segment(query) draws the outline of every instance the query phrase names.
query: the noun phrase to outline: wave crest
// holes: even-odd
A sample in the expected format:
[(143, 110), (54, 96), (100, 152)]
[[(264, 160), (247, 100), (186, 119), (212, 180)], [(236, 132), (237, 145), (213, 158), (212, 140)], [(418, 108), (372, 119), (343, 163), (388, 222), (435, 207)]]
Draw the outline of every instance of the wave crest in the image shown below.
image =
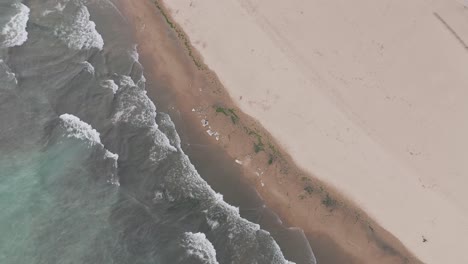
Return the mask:
[(102, 36), (97, 32), (96, 28), (96, 24), (90, 20), (90, 14), (86, 6), (82, 5), (76, 7), (76, 11), (69, 15), (65, 16), (63, 22), (61, 23), (55, 28), (54, 33), (57, 36), (66, 43), (69, 48), (77, 50), (86, 49), (96, 48), (102, 50), (104, 43)]
[(79, 139), (86, 140), (91, 144), (89, 145), (101, 144), (100, 134), (88, 124), (82, 121), (77, 117), (73, 115), (69, 114), (60, 114), (60, 119), (64, 122), (64, 126), (68, 132), (67, 137), (74, 137)]
[(23, 4), (19, 3), (15, 3), (10, 6), (17, 11), (8, 21), (1, 29), (0, 34), (1, 32), (0, 41), (0, 47), (10, 47), (19, 46), (23, 44), (27, 40), (28, 34), (26, 30), (27, 23), (29, 18), (30, 9)]
[(181, 243), (182, 248), (186, 249), (186, 254), (183, 258), (193, 261), (197, 261), (197, 263), (214, 264), (218, 264), (218, 261), (216, 259), (216, 252), (213, 246), (203, 233), (198, 233), (186, 232), (183, 236)]

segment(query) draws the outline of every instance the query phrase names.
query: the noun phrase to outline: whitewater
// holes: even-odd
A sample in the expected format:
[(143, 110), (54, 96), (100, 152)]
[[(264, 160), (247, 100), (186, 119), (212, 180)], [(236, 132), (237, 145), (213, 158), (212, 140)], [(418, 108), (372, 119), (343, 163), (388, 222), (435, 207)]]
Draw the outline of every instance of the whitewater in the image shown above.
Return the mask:
[(125, 33), (126, 22), (112, 1), (34, 0), (25, 2), (0, 0), (0, 125), (0, 244), (0, 263), (8, 264), (13, 263), (289, 263), (270, 233), (240, 216), (239, 209), (230, 205), (203, 180), (181, 147), (181, 140), (169, 115), (159, 111), (146, 94), (146, 80), (130, 33)]

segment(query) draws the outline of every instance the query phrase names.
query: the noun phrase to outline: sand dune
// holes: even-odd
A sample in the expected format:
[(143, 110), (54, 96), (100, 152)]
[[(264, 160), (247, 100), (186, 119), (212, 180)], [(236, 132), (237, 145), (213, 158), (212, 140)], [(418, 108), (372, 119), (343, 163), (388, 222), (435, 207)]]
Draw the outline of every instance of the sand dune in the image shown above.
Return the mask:
[(183, 27), (209, 67), (214, 70), (242, 110), (259, 120), (282, 144), (301, 167), (334, 186), (358, 204), (384, 227), (402, 241), (411, 250), (426, 263), (468, 263), (466, 251), (468, 244), (468, 194), (465, 190), (468, 182), (468, 103), (468, 10), (461, 1), (375, 1), (367, 0), (347, 1), (299, 0), (283, 1), (261, 0), (216, 0), (194, 1), (173, 0), (164, 2), (178, 23)]

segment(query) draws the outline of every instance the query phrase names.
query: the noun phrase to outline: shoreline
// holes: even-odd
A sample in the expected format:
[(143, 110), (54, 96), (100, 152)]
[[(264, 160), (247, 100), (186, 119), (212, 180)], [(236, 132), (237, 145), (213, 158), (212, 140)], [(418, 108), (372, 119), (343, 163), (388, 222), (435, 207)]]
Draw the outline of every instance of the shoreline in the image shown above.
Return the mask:
[[(318, 259), (322, 258), (324, 263), (335, 261), (352, 259), (351, 263), (406, 263), (420, 263), (404, 247), (398, 240), (378, 225), (353, 203), (343, 197), (339, 192), (299, 169), (288, 155), (273, 138), (258, 122), (240, 111), (216, 77), (203, 63), (195, 49), (184, 50), (190, 43), (180, 27), (172, 21), (172, 29), (168, 22), (173, 20), (165, 13), (166, 22), (162, 20), (163, 16), (155, 13), (159, 10), (148, 2), (138, 2), (132, 3), (125, 3), (131, 24), (136, 28), (136, 36), (142, 63), (151, 76), (147, 76), (148, 79), (158, 76), (162, 87), (173, 92), (171, 100), (175, 101), (181, 116), (201, 133), (206, 133), (207, 127), (203, 127), (201, 120), (207, 119), (213, 133), (219, 132), (219, 140), (214, 136), (210, 137), (212, 144), (217, 144), (224, 148), (225, 152), (232, 157), (233, 162), (237, 161), (245, 173), (246, 179), (252, 183), (270, 208), (274, 210), (289, 226), (297, 226), (304, 230), (312, 243), (314, 252)], [(319, 257), (322, 244), (336, 244), (336, 251)], [(148, 93), (153, 100), (158, 94), (148, 88)], [(166, 61), (165, 65), (160, 65), (156, 61)], [(179, 43), (177, 48), (172, 47), (175, 42)], [(185, 37), (180, 40), (180, 33)], [(163, 13), (165, 7), (160, 6)], [(183, 49), (183, 54), (177, 54)], [(337, 254), (341, 248), (343, 252)]]
[(218, 1), (214, 0), (192, 1), (163, 1), (170, 13), (188, 35), (204, 61), (217, 75), (234, 102), (243, 112), (260, 121), (300, 168), (337, 190), (398, 239), (421, 260), (428, 263), (453, 262), (468, 262), (465, 246), (468, 242), (468, 208), (465, 202), (468, 198), (466, 190), (468, 167), (463, 158), (468, 156), (468, 146), (464, 137), (468, 132), (468, 106), (463, 98), (468, 98), (468, 77), (464, 70), (468, 65), (468, 53), (464, 43), (468, 43), (468, 10), (458, 1), (442, 1), (386, 2), (359, 0), (355, 2), (308, 0), (277, 1), (247, 0)]

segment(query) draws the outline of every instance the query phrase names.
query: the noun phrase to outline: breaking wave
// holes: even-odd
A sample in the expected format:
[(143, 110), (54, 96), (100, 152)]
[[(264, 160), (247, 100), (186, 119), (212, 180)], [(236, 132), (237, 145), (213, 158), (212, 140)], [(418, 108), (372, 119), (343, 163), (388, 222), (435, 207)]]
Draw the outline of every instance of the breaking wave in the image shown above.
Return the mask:
[(89, 11), (84, 1), (75, 0), (71, 1), (56, 1), (50, 0), (43, 2), (35, 2), (31, 7), (33, 11), (34, 23), (43, 26), (50, 28), (53, 35), (70, 49), (78, 51), (79, 50), (88, 50), (94, 48), (101, 50), (104, 45), (104, 41), (102, 37), (96, 29), (96, 24), (91, 20)]
[[(199, 174), (181, 147), (181, 140), (169, 115), (159, 112), (146, 93), (143, 72), (135, 47), (129, 37), (119, 39), (121, 29), (126, 23), (116, 12), (115, 6), (106, 7), (106, 1), (78, 1), (37, 0), (28, 2), (30, 10), (29, 41), (0, 54), (0, 123), (11, 125), (7, 128), (0, 126), (0, 146), (9, 150), (7, 155), (0, 153), (0, 179), (5, 187), (21, 191), (0, 193), (0, 230), (6, 230), (0, 240), (0, 259), (2, 263), (64, 263), (240, 263), (262, 263), (275, 264), (288, 263), (272, 236), (258, 225), (248, 221), (240, 216), (239, 209), (226, 203), (221, 195), (215, 192)], [(22, 223), (17, 228), (7, 229), (14, 222)], [(104, 29), (98, 33), (96, 24)]]
[(216, 252), (213, 246), (203, 233), (196, 233), (186, 232), (181, 240), (181, 247), (185, 249), (185, 254), (181, 258), (181, 262), (193, 263), (214, 264), (218, 264), (218, 261), (216, 259)]
[(21, 45), (27, 40), (28, 34), (26, 30), (27, 21), (28, 23), (30, 9), (22, 3), (4, 4), (0, 3), (0, 48), (12, 47)]
[(88, 124), (82, 121), (77, 117), (73, 115), (69, 114), (61, 114), (60, 117), (64, 124), (64, 126), (68, 133), (67, 136), (69, 137), (73, 137), (84, 140), (90, 143), (90, 145), (101, 144), (100, 136), (99, 133)]
[(56, 28), (54, 33), (63, 41), (67, 44), (69, 48), (77, 50), (95, 48), (102, 49), (104, 45), (103, 39), (100, 34), (96, 31), (96, 27), (95, 23), (90, 20), (90, 15), (88, 10), (86, 6), (82, 5), (76, 7), (76, 11), (70, 16), (65, 17), (63, 23), (59, 24)]

